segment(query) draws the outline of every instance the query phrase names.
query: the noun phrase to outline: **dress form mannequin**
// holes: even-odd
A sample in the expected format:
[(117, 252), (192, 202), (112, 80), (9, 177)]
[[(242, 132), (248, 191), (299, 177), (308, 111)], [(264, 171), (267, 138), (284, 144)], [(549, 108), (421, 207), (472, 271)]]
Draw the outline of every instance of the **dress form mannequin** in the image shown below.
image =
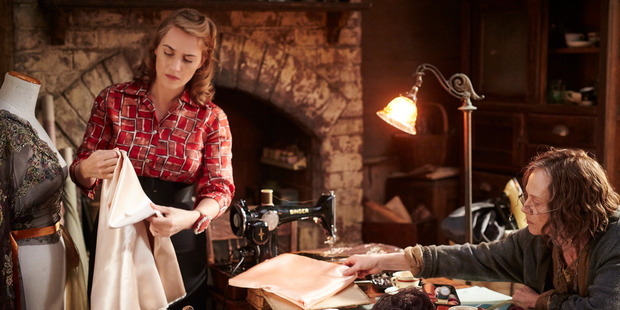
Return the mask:
[(39, 90), (41, 86), (40, 81), (32, 77), (14, 71), (10, 71), (5, 75), (5, 79), (0, 90), (0, 110), (5, 110), (10, 112), (29, 122), (40, 138), (48, 144), (50, 148), (56, 152), (60, 165), (64, 168), (67, 164), (56, 148), (52, 140), (37, 119), (35, 115), (35, 111)]
[[(63, 310), (65, 305), (64, 297), (66, 278), (65, 280), (66, 268), (65, 245), (62, 237), (59, 242), (46, 244), (28, 244), (19, 246), (18, 257), (21, 278), (20, 285), (21, 309), (46, 309)], [(29, 123), (35, 131), (38, 137), (48, 145), (56, 154), (57, 159), (62, 168), (66, 168), (66, 162), (59, 153), (49, 136), (35, 116), (35, 109), (40, 86), (40, 81), (26, 75), (11, 71), (6, 74), (4, 82), (0, 90), (0, 110), (5, 110)], [(39, 206), (33, 204), (32, 208), (39, 210)], [(11, 204), (11, 208), (16, 207)]]

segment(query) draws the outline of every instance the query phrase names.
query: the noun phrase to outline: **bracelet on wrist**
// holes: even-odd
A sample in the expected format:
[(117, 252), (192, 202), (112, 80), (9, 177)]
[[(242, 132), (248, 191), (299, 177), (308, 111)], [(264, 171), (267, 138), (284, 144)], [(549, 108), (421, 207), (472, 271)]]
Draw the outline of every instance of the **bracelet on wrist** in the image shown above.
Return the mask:
[(193, 226), (194, 233), (197, 235), (205, 231), (209, 225), (212, 219), (210, 216), (201, 213), (201, 214), (196, 221)]

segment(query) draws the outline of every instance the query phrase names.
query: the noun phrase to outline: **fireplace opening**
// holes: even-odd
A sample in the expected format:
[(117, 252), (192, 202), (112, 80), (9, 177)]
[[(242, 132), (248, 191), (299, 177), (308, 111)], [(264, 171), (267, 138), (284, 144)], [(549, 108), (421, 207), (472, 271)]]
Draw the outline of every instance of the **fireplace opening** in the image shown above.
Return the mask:
[(313, 199), (312, 177), (312, 150), (318, 139), (306, 130), (297, 122), (274, 105), (254, 96), (241, 91), (217, 86), (214, 102), (224, 110), (228, 117), (233, 139), (233, 173), (236, 186), (236, 192), (233, 202), (243, 198), (249, 205), (260, 204), (260, 189), (274, 189), (274, 204), (287, 204), (287, 201), (303, 201)]
[[(283, 205), (296, 205), (302, 202), (313, 204), (316, 197), (313, 197), (312, 150), (318, 143), (316, 138), (292, 118), (271, 103), (239, 90), (216, 86), (214, 103), (223, 109), (228, 118), (233, 138), (233, 174), (236, 187), (236, 192), (232, 203), (238, 203), (242, 198), (249, 206), (261, 204), (260, 189), (273, 189), (273, 203)], [(278, 249), (281, 253), (297, 250), (296, 230), (298, 224), (286, 223), (279, 228), (277, 241)], [(225, 263), (233, 248), (245, 245), (245, 241), (238, 240), (232, 245), (227, 241), (213, 243), (215, 263)], [(227, 218), (220, 225), (228, 225)], [(227, 226), (221, 228), (228, 230)]]

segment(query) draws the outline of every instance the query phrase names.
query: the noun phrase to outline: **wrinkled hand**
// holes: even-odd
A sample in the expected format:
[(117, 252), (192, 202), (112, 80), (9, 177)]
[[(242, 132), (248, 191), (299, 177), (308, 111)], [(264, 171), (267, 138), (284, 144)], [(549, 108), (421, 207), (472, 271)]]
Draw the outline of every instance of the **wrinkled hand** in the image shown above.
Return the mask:
[(354, 255), (349, 257), (345, 260), (343, 264), (350, 267), (343, 272), (343, 276), (348, 276), (357, 274), (357, 278), (362, 278), (369, 274), (373, 274), (381, 272), (382, 270), (379, 266), (380, 261), (380, 257), (376, 255)]
[(513, 293), (512, 300), (513, 304), (517, 304), (516, 305), (526, 309), (529, 308), (534, 308), (536, 304), (536, 301), (540, 295), (535, 291), (529, 287), (525, 286), (518, 289)]
[(79, 165), (79, 169), (82, 177), (86, 178), (107, 179), (111, 179), (114, 173), (116, 166), (118, 156), (119, 158), (118, 148), (111, 150), (98, 150), (94, 152), (87, 158), (82, 161)]
[(182, 230), (191, 228), (200, 215), (197, 211), (184, 210), (172, 207), (159, 206), (151, 203), (151, 207), (155, 210), (161, 212), (161, 216), (157, 215), (154, 215), (146, 219), (150, 224), (149, 228), (154, 237), (169, 237), (177, 233)]

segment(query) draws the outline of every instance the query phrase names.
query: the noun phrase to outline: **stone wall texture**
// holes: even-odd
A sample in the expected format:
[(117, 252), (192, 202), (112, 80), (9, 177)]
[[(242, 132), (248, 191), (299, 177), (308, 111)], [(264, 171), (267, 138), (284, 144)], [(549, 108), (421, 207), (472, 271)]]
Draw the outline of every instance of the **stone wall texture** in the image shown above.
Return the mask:
[[(240, 90), (268, 101), (279, 107), (319, 139), (319, 164), (313, 170), (314, 192), (319, 193), (333, 190), (337, 197), (338, 244), (349, 245), (361, 242), (362, 154), (362, 139), (361, 22), (361, 12), (351, 12), (336, 42), (327, 42), (326, 12), (279, 11), (275, 12), (220, 11), (205, 12), (217, 23), (219, 33), (218, 48), (219, 70), (215, 80), (216, 85)], [(51, 94), (54, 98), (58, 148), (76, 148), (80, 144), (95, 96), (107, 85), (133, 79), (132, 69), (138, 64), (149, 34), (170, 11), (154, 9), (77, 9), (69, 12), (64, 45), (51, 45), (50, 12), (46, 12), (35, 0), (13, 0), (15, 45), (15, 70), (34, 76), (42, 82), (41, 94)], [(302, 224), (300, 235), (300, 248), (312, 248), (319, 238), (312, 232), (304, 233)]]

